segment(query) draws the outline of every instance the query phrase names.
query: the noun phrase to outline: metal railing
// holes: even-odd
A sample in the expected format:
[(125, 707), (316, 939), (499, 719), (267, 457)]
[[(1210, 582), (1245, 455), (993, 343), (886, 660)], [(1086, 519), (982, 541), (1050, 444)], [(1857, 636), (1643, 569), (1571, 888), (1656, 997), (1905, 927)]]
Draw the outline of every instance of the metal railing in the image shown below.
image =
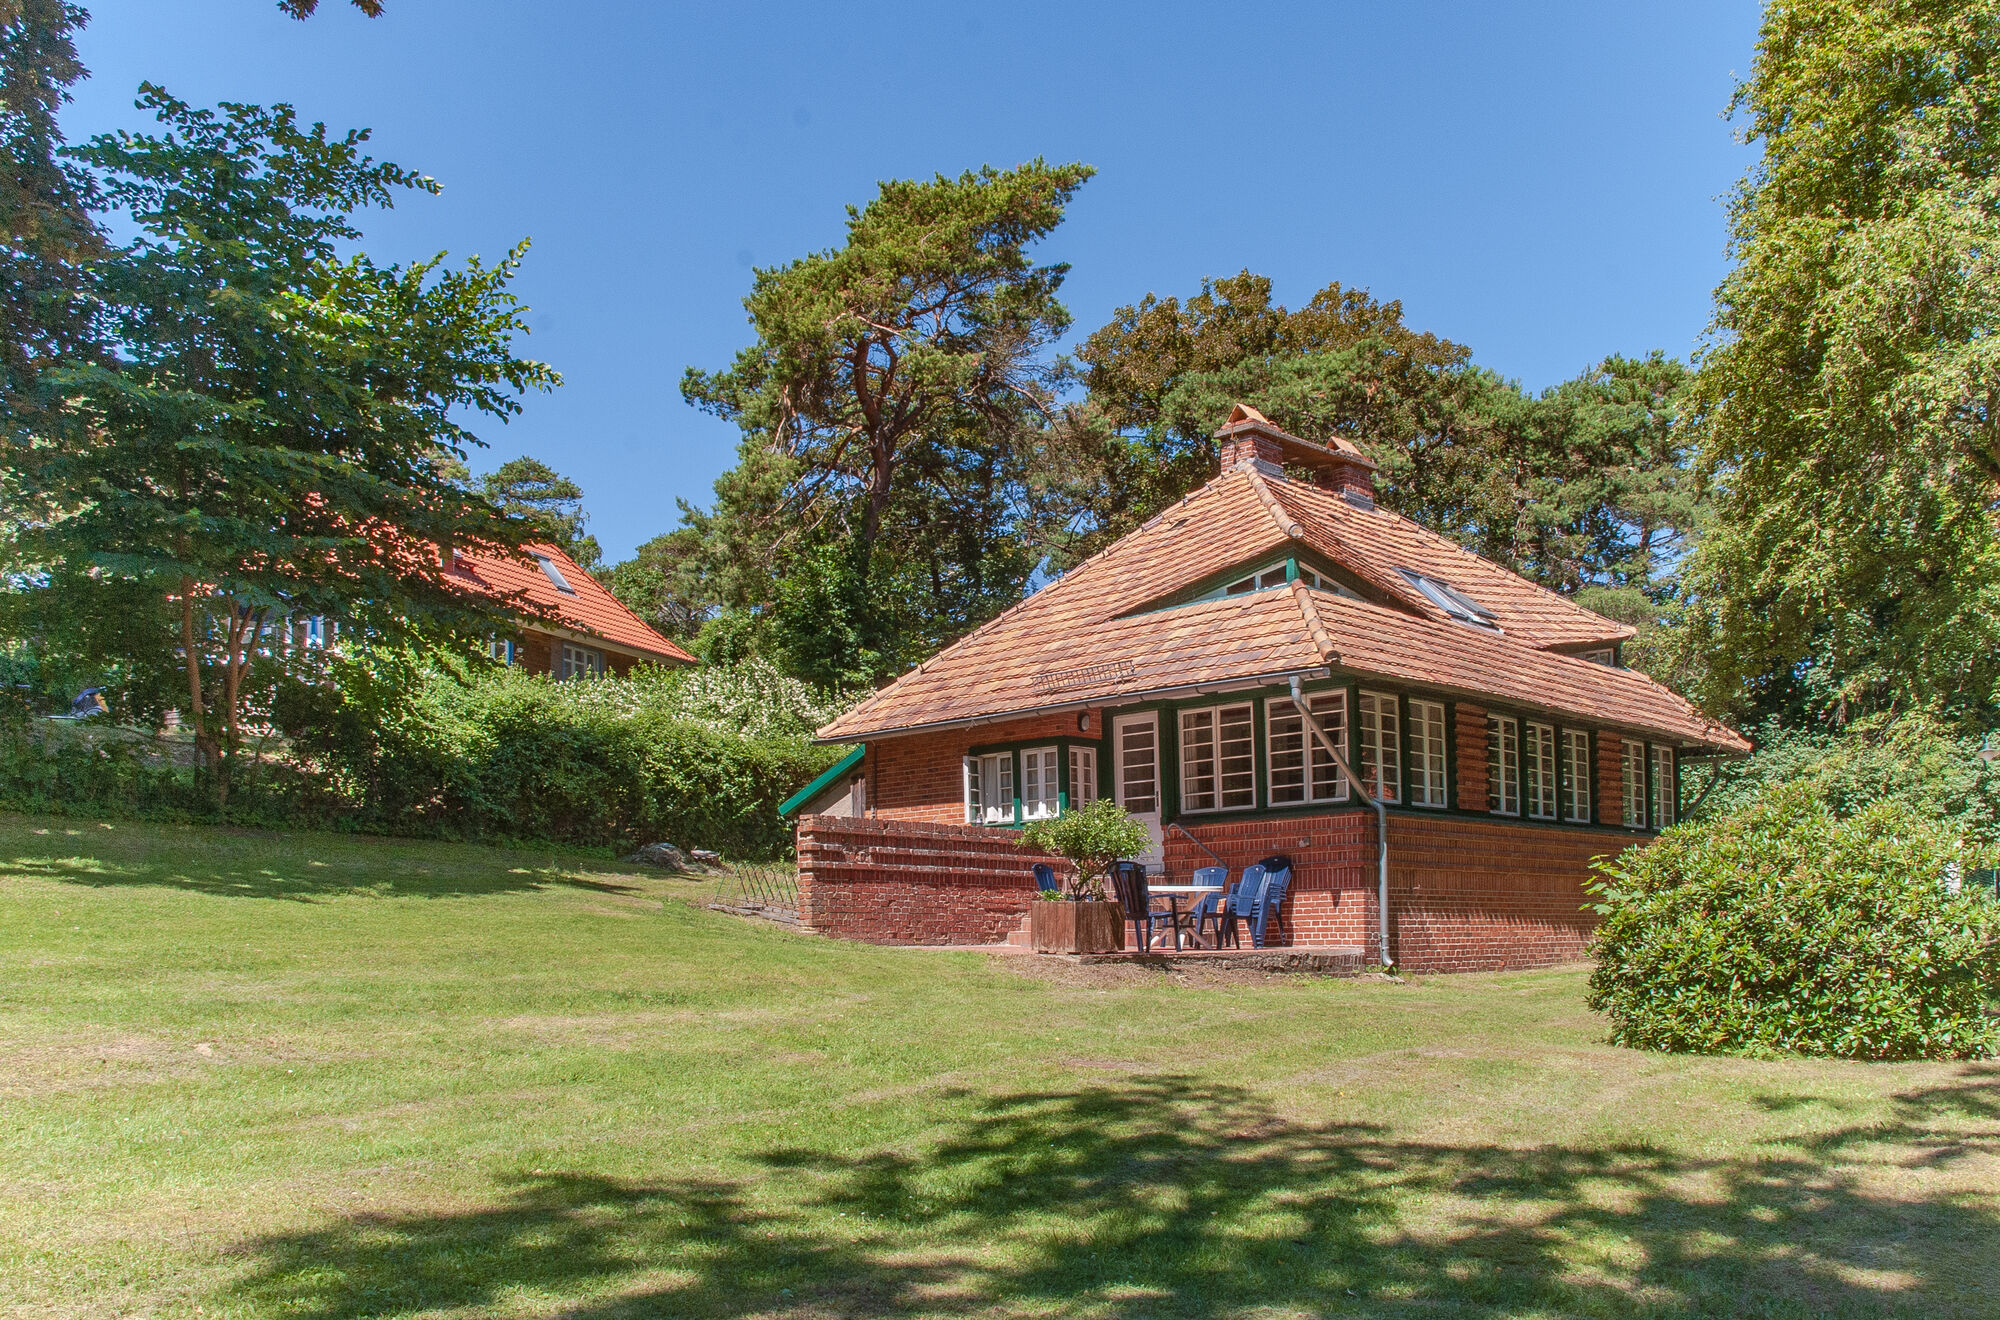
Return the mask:
[(796, 872), (786, 868), (737, 864), (732, 866), (730, 874), (721, 881), (711, 902), (711, 907), (736, 913), (795, 923), (798, 919), (798, 884)]

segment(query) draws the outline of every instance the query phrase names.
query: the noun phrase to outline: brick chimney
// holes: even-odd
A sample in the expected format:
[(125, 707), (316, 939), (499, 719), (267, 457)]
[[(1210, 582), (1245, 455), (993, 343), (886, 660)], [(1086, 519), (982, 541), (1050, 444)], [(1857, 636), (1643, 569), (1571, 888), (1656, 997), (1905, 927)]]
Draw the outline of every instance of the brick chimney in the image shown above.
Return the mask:
[(1241, 466), (1253, 466), (1267, 477), (1284, 480), (1286, 466), (1308, 469), (1314, 484), (1372, 506), (1376, 465), (1351, 442), (1337, 437), (1331, 447), (1316, 444), (1284, 432), (1255, 409), (1238, 402), (1223, 427), (1215, 433), (1222, 472)]

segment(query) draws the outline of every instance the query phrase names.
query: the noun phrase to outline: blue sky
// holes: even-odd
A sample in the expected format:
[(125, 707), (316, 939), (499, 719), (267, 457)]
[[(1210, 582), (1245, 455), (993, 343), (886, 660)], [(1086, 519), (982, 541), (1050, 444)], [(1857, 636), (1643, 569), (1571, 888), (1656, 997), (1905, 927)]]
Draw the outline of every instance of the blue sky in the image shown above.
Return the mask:
[(1043, 254), (1074, 265), (1065, 296), (1081, 335), (1145, 293), (1188, 294), (1205, 276), (1259, 270), (1294, 304), (1333, 279), (1403, 301), (1407, 322), (1471, 345), (1479, 362), (1539, 390), (1611, 352), (1694, 351), (1724, 262), (1724, 197), (1752, 159), (1721, 114), (1751, 55), (1759, 9), (1753, 3), (1033, 4), (1002, 6), (395, 0), (372, 22), (337, 0), (306, 24), (281, 17), (270, 0), (85, 0), (94, 15), (80, 45), (93, 74), (64, 119), (70, 138), (142, 123), (131, 94), (147, 78), (192, 101), (286, 101), (335, 127), (372, 127), (376, 154), (433, 174), (446, 190), (365, 222), (377, 258), (498, 253), (524, 235), (535, 243), (517, 288), (533, 309), (527, 353), (557, 365), (568, 382), (509, 425), (488, 424), (477, 470), (529, 452), (577, 479), (610, 558), (676, 523), (675, 497), (706, 502), (715, 476), (734, 461), (735, 428), (688, 409), (677, 392), (685, 365), (722, 366), (749, 338), (741, 307), (751, 270), (840, 242), (845, 204), (866, 202), (878, 181), (1047, 157), (1099, 168)]

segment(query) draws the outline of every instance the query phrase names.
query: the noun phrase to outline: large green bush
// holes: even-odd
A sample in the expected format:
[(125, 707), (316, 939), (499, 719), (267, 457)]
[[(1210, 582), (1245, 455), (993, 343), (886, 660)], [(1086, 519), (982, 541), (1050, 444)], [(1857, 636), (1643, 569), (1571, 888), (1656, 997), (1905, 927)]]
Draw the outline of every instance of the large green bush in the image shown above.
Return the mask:
[(1610, 1016), (1614, 1042), (1638, 1048), (1707, 1053), (1790, 1053), (1863, 1059), (1966, 1058), (1993, 1053), (1997, 1031), (1988, 1011), (2000, 993), (2000, 949), (1995, 948), (1996, 905), (1990, 897), (1948, 893), (1948, 875), (1976, 860), (1954, 832), (1897, 801), (1880, 802), (1842, 820), (1804, 785), (1774, 789), (1727, 816), (1670, 829), (1653, 844), (1598, 863), (1602, 924), (1595, 937), (1590, 1003)]
[[(271, 717), (284, 734), (237, 777), (228, 819), (276, 827), (349, 829), (391, 834), (619, 846), (661, 839), (751, 860), (781, 856), (790, 848), (790, 831), (777, 806), (841, 753), (811, 744), (810, 733), (841, 701), (756, 664), (561, 683), (507, 669), (417, 654), (362, 650), (334, 662), (324, 680), (284, 687)], [(90, 810), (181, 820), (215, 820), (212, 792), (182, 745), (95, 721), (72, 726), (18, 717), (0, 721), (0, 804), (27, 810)]]

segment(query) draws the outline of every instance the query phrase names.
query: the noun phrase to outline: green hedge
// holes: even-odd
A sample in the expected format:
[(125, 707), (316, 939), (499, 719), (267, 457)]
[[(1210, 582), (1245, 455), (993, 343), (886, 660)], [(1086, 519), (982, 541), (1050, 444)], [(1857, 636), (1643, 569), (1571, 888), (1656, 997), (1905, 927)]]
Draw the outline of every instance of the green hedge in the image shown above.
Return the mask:
[(1772, 790), (1724, 818), (1676, 826), (1651, 845), (1598, 863), (1602, 923), (1594, 939), (1590, 1003), (1611, 1018), (1613, 1042), (1639, 1048), (1703, 1053), (1798, 1054), (1864, 1059), (1962, 1058), (1988, 1056), (1996, 1047), (1995, 1021), (1987, 1014), (2000, 994), (2000, 952), (1994, 945), (1999, 904), (1988, 896), (1948, 893), (1949, 870), (1977, 861), (1951, 831), (1900, 802), (1879, 802), (1842, 821), (1804, 785)]
[[(274, 741), (281, 754), (242, 764), (234, 778), (228, 819), (235, 823), (451, 838), (555, 842), (615, 848), (662, 839), (747, 860), (787, 855), (792, 835), (777, 806), (845, 750), (813, 746), (808, 733), (838, 701), (756, 666), (565, 683), (475, 664), (461, 673), (416, 656), (362, 655), (342, 660), (323, 682), (298, 684), (282, 693), (271, 718), (290, 735)], [(112, 811), (145, 818), (219, 820), (211, 788), (184, 746), (92, 722), (74, 726), (16, 719), (0, 725), (0, 805), (31, 811)]]

